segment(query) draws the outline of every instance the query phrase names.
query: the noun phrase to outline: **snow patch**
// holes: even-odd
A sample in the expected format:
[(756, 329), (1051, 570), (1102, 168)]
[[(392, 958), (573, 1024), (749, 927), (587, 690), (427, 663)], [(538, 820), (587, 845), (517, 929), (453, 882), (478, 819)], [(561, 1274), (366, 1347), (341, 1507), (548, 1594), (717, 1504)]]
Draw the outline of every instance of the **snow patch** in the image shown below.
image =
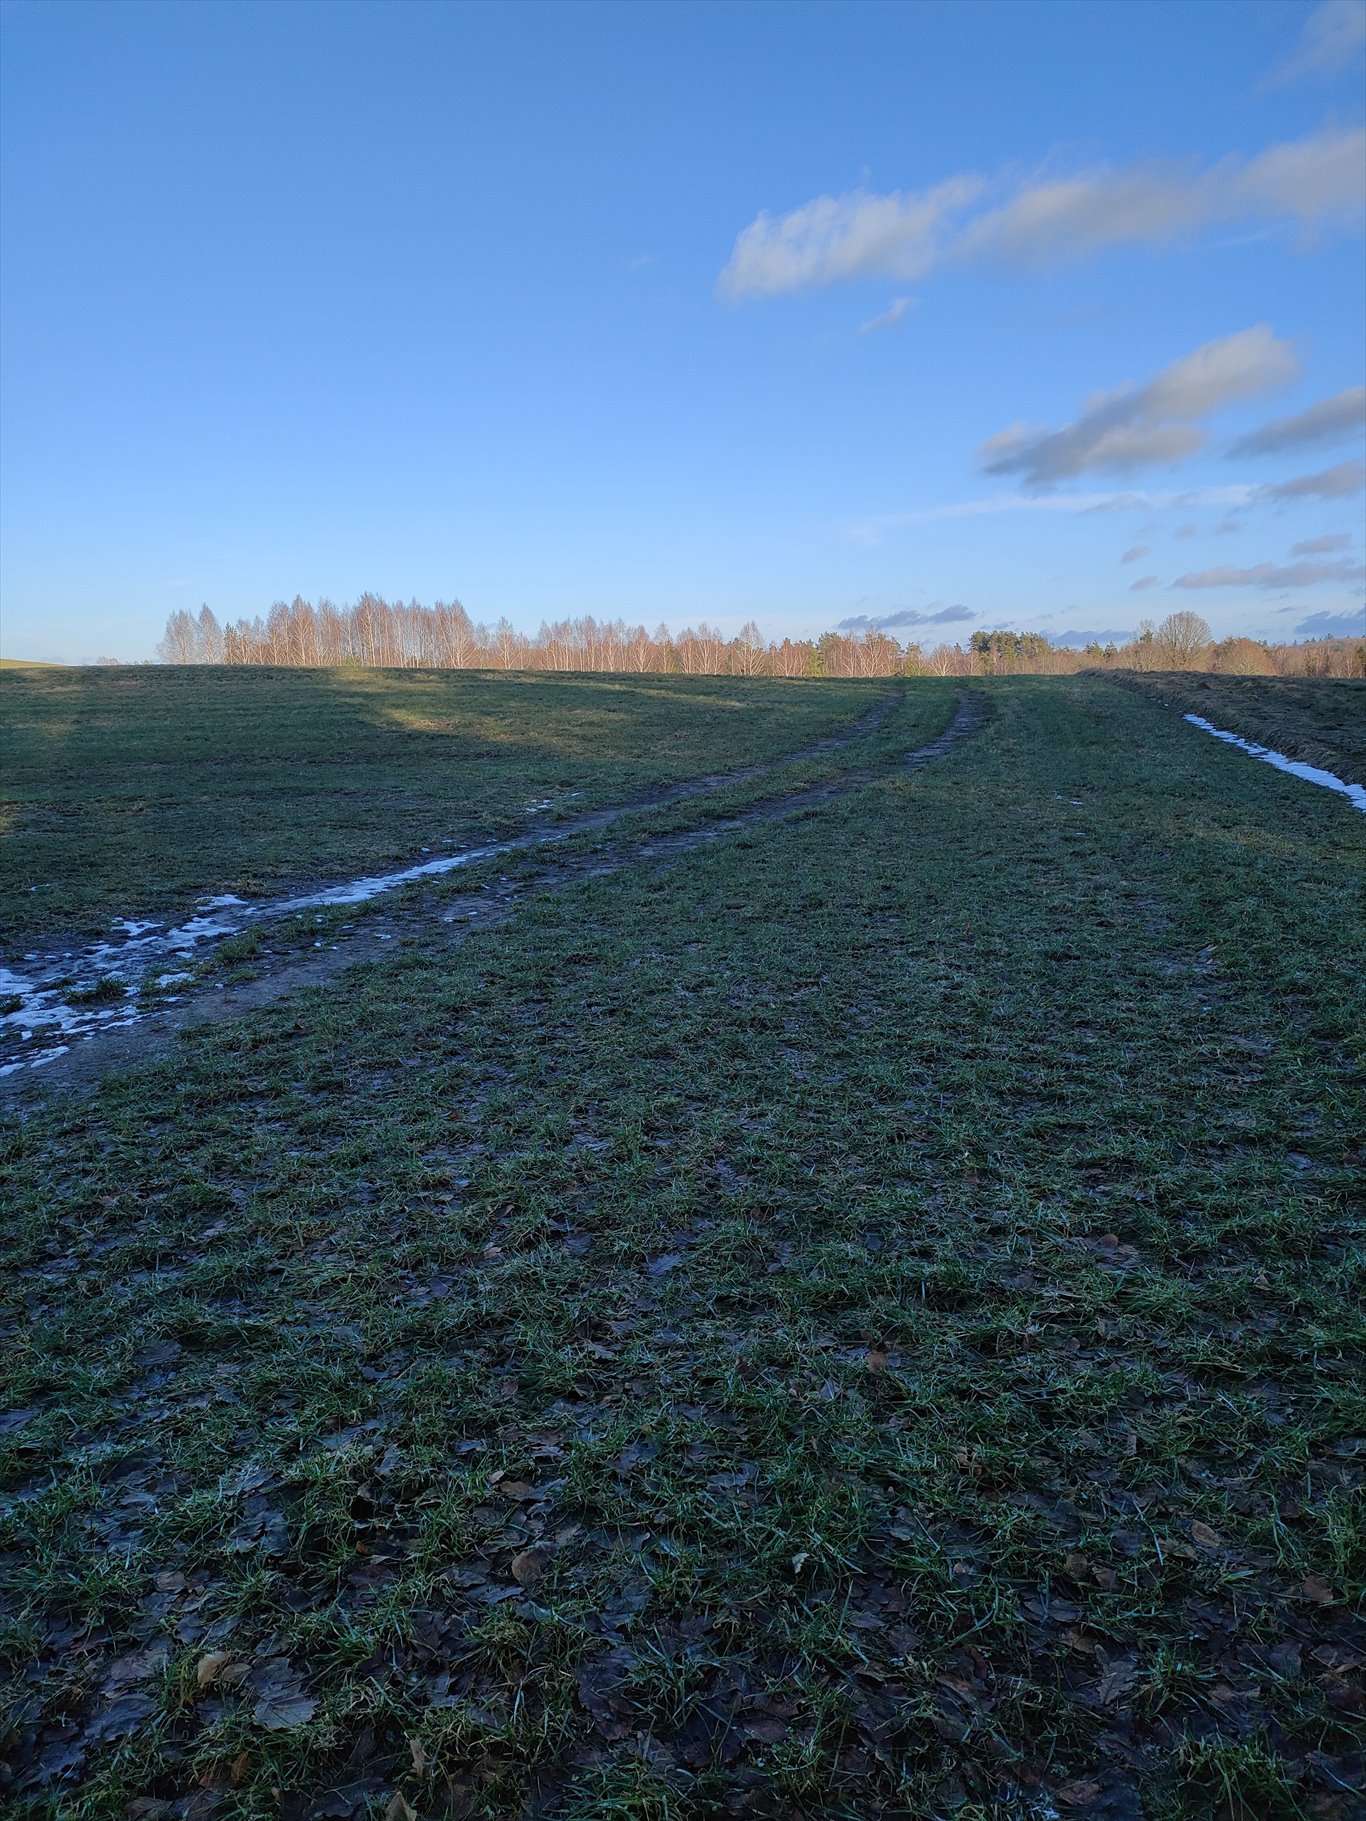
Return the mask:
[(1213, 736), (1282, 771), (1306, 781), (1342, 794), (1359, 812), (1366, 813), (1366, 787), (1346, 782), (1327, 770), (1313, 766), (1247, 740), (1232, 732), (1218, 728), (1206, 719), (1193, 713), (1185, 713), (1182, 719)]

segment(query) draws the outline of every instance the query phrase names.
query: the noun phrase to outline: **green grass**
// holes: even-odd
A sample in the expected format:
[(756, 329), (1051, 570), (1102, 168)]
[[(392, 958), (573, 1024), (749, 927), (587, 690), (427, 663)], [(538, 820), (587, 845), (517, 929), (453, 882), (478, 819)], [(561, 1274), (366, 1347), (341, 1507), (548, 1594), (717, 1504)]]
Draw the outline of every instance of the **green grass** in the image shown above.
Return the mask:
[(4, 1343), (17, 1421), (4, 1433), (3, 1650), (13, 1677), (9, 1802), (21, 1815), (101, 1818), (212, 1795), (226, 1818), (338, 1812), (572, 1818), (1125, 1816), (1350, 1821), (1363, 1803), (1352, 1677), (1362, 1649), (1360, 1190), (1366, 825), (1338, 800), (1216, 745), (1140, 696), (1093, 679), (988, 682), (993, 716), (973, 741), (912, 779), (895, 773), (789, 824), (760, 824), (697, 852), (537, 896), (503, 927), (424, 947), (234, 1024), (189, 1034), (174, 1057), (10, 1128)]
[(284, 882), (349, 876), (524, 828), (529, 804), (549, 803), (548, 815), (568, 815), (697, 775), (769, 760), (839, 729), (887, 693), (886, 682), (808, 683), (768, 679), (225, 669), (13, 667), (0, 678), (0, 853), (0, 939), (23, 942), (57, 932), (106, 930), (114, 917), (172, 915), (209, 893), (270, 894)]

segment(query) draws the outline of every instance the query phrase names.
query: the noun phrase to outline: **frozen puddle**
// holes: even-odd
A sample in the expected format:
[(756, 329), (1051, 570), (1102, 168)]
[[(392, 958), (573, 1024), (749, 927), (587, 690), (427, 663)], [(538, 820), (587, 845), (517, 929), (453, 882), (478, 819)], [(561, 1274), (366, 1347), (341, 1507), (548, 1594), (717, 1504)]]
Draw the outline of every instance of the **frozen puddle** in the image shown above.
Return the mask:
[(1216, 727), (1206, 719), (1193, 713), (1185, 713), (1182, 719), (1213, 736), (1293, 776), (1344, 795), (1356, 810), (1366, 813), (1366, 787), (1345, 782), (1329, 771), (1315, 767), (1249, 741), (1234, 733)]
[(44, 956), (28, 955), (24, 971), (0, 967), (0, 1004), (13, 1007), (0, 1016), (0, 1077), (51, 1062), (70, 1048), (72, 1040), (88, 1040), (105, 1031), (132, 1025), (142, 1013), (139, 1001), (150, 973), (162, 991), (193, 980), (193, 969), (184, 965), (221, 941), (272, 920), (301, 913), (359, 904), (415, 881), (443, 874), (525, 844), (524, 840), (467, 849), (389, 873), (368, 876), (302, 895), (250, 903), (230, 893), (199, 900), (194, 916), (170, 928), (150, 921), (121, 918), (113, 922), (112, 939)]

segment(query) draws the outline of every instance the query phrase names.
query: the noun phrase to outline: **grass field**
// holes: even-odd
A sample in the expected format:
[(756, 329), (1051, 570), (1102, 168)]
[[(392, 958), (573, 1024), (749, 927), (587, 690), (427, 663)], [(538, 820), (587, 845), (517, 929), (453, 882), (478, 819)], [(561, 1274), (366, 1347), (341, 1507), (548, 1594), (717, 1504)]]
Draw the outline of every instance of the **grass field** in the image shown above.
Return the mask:
[[(3, 1634), (10, 1683), (6, 1802), (45, 1817), (471, 1816), (704, 1821), (709, 1817), (1349, 1821), (1361, 1813), (1363, 1306), (1359, 1224), (1366, 1047), (1366, 821), (1340, 800), (1219, 746), (1140, 693), (1083, 677), (983, 682), (989, 717), (976, 735), (912, 777), (890, 760), (945, 722), (951, 689), (934, 683), (845, 760), (872, 780), (786, 821), (757, 821), (705, 846), (538, 889), (532, 854), (502, 869), (525, 892), (504, 921), (455, 938), (439, 907), (469, 879), (425, 888), (426, 938), (236, 1022), (186, 1032), (164, 1058), (11, 1120), (6, 1148)], [(632, 836), (695, 826), (774, 790), (763, 780), (636, 818)], [(661, 764), (584, 744), (603, 789)], [(816, 732), (868, 705), (857, 690), (804, 712)], [(715, 720), (687, 748), (687, 764), (716, 765)], [(621, 826), (576, 844), (625, 853)], [(410, 764), (413, 800), (443, 800)]]
[(1221, 728), (1294, 758), (1328, 769), (1347, 783), (1366, 784), (1366, 684), (1355, 680), (1224, 676), (1194, 672), (1131, 673), (1126, 680), (1183, 713), (1197, 713)]
[(682, 779), (770, 759), (820, 738), (864, 712), (886, 687), (867, 683), (802, 684), (764, 679), (596, 677), (543, 674), (522, 678), (446, 672), (199, 670), (130, 666), (104, 669), (9, 668), (0, 680), (0, 764), (4, 867), (0, 879), (0, 938), (105, 931), (116, 917), (175, 915), (203, 894), (266, 895), (288, 882), (371, 871), (412, 858), (421, 847), (462, 847), (524, 827), (529, 813), (568, 815)]

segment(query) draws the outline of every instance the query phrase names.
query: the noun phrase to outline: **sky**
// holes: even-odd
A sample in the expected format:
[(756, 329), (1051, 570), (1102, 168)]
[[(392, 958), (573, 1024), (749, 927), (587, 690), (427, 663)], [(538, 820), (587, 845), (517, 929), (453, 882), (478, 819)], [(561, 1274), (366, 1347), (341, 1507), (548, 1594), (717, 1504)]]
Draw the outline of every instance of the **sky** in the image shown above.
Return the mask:
[(146, 659), (175, 608), (254, 616), (281, 598), (461, 600), (474, 618), (534, 628), (566, 614), (760, 629), (775, 639), (872, 624), (929, 644), (1004, 625), (1075, 640), (1193, 607), (1216, 631), (1284, 639), (1363, 629), (1364, 148), (1366, 0), (916, 4), (311, 4), (7, 3), (0, 10), (0, 653), (38, 660)]

